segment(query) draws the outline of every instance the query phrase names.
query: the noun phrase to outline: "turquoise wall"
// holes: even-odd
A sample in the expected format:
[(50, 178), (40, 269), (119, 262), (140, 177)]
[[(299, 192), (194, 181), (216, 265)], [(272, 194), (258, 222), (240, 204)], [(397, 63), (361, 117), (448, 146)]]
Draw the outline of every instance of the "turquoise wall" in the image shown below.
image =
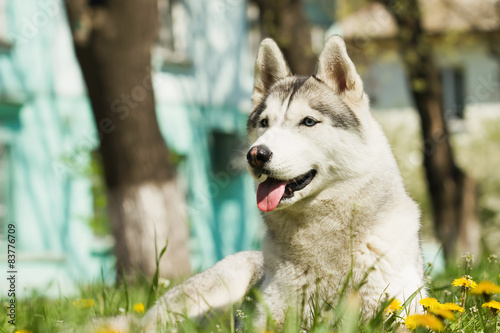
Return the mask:
[[(8, 190), (8, 217), (3, 220), (17, 224), (18, 289), (37, 287), (48, 293), (71, 292), (75, 282), (86, 282), (101, 278), (101, 268), (109, 281), (113, 278), (113, 257), (106, 254), (110, 247), (109, 238), (96, 236), (88, 226), (93, 214), (92, 181), (87, 171), (90, 161), (90, 152), (97, 147), (97, 138), (80, 70), (74, 55), (62, 1), (54, 0), (7, 1), (7, 40), (13, 44), (12, 49), (0, 51), (0, 143), (9, 148), (8, 182), (3, 182), (3, 190)], [(242, 162), (237, 168), (213, 160), (213, 143), (226, 143), (244, 136), (246, 113), (250, 108), (253, 60), (246, 41), (245, 2), (232, 0), (209, 1), (185, 1), (188, 15), (187, 50), (191, 65), (182, 67), (159, 63), (154, 54), (153, 73), (159, 122), (166, 141), (173, 150), (185, 157), (180, 165), (180, 176), (187, 193), (191, 234), (192, 265), (194, 269), (207, 268), (227, 254), (257, 246), (261, 230), (252, 181), (244, 170), (243, 143), (239, 149)], [(0, 246), (7, 248), (4, 239)]]

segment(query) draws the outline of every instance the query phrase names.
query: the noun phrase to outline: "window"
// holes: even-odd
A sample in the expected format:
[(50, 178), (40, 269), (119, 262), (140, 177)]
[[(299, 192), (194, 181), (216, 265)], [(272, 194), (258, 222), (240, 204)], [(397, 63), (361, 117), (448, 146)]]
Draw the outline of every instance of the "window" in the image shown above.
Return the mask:
[(447, 119), (464, 119), (465, 94), (464, 79), (463, 68), (451, 67), (449, 68), (442, 68), (441, 75), (443, 90), (443, 104), (445, 115)]
[(215, 130), (211, 133), (210, 148), (212, 167), (213, 173), (232, 171), (235, 167), (235, 161), (240, 160), (242, 156), (240, 155), (242, 143), (241, 139), (237, 133), (226, 133)]
[(184, 2), (180, 0), (158, 0), (159, 24), (159, 29), (155, 52), (160, 58), (163, 67), (170, 65), (190, 66), (191, 62), (187, 53), (187, 35), (188, 17), (186, 8)]

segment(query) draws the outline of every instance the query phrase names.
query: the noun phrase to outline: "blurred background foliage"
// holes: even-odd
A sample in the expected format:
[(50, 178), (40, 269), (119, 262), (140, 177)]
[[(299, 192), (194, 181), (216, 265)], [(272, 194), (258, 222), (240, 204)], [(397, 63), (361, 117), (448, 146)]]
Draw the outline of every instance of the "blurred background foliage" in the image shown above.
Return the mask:
[[(484, 250), (487, 254), (500, 252), (500, 244), (498, 240), (500, 236), (500, 174), (497, 169), (500, 164), (500, 119), (496, 118), (480, 120), (474, 125), (476, 129), (453, 134), (453, 143), (459, 164), (467, 170), (479, 182), (479, 209), (478, 213), (482, 228), (481, 234)], [(376, 115), (387, 135), (401, 171), (408, 191), (419, 204), (422, 211), (422, 221), (423, 225), (422, 232), (424, 239), (435, 239), (432, 221), (432, 212), (426, 187), (424, 173), (421, 163), (422, 142), (420, 138), (418, 123), (416, 114), (408, 114), (405, 118), (397, 117), (400, 121), (394, 121), (394, 113)]]

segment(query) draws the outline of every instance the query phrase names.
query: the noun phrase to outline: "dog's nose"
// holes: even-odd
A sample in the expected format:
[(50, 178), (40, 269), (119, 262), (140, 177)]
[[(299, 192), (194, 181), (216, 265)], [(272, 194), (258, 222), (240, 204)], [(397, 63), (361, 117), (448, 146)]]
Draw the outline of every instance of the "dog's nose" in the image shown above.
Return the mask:
[(265, 163), (269, 161), (272, 155), (272, 152), (266, 146), (262, 145), (258, 146), (256, 146), (251, 148), (248, 152), (247, 155), (247, 160), (249, 164), (253, 167), (258, 168), (262, 168)]

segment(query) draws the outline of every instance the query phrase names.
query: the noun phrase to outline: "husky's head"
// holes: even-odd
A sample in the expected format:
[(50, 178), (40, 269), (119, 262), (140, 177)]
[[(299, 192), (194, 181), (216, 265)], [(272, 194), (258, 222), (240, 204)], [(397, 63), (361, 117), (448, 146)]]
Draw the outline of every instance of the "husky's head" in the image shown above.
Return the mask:
[(252, 143), (247, 155), (249, 168), (252, 176), (260, 182), (257, 192), (257, 203), (260, 210), (267, 211), (286, 208), (306, 198), (316, 195), (336, 182), (340, 182), (363, 175), (373, 161), (374, 152), (368, 130), (371, 126), (372, 120), (369, 110), (369, 101), (363, 90), (362, 82), (352, 62), (347, 53), (344, 41), (338, 36), (329, 37), (319, 58), (316, 73), (309, 77), (298, 77), (292, 75), (281, 52), (273, 40), (267, 39), (261, 43), (255, 66), (255, 81), (252, 99), (254, 110), (249, 117), (247, 125), (249, 137)]

